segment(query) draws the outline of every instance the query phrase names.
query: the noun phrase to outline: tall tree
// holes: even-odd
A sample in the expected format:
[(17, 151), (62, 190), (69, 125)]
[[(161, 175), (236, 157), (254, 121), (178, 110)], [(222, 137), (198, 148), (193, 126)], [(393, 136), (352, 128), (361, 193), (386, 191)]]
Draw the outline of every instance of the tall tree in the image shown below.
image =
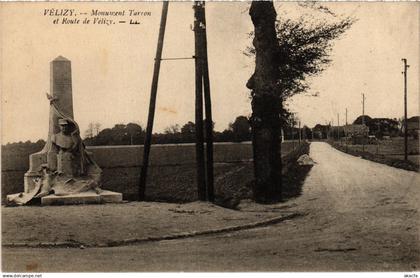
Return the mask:
[(301, 18), (297, 20), (287, 19), (280, 19), (276, 21), (277, 14), (272, 2), (260, 1), (253, 1), (249, 11), (254, 27), (253, 47), (248, 48), (245, 54), (255, 57), (255, 71), (247, 83), (247, 87), (251, 89), (252, 107), (251, 125), (254, 156), (255, 185), (253, 189), (255, 201), (264, 202), (278, 201), (281, 197), (281, 158), (280, 154), (281, 142), (280, 132), (281, 128), (290, 117), (285, 103), (288, 98), (296, 94), (304, 92), (309, 88), (307, 77), (316, 75), (324, 70), (326, 65), (330, 63), (329, 54), (332, 49), (332, 41), (345, 32), (352, 25), (353, 20), (349, 18), (342, 19), (335, 23), (329, 23), (325, 21), (317, 23), (310, 23)]
[(276, 15), (277, 15), (272, 2), (258, 1), (253, 1), (249, 12), (255, 28), (253, 43), (255, 50), (255, 69), (254, 73), (248, 82), (247, 87), (251, 90), (252, 104), (252, 115), (250, 120), (251, 124), (254, 159), (254, 163), (255, 181), (253, 191), (255, 200), (262, 202), (267, 202), (280, 197), (281, 189), (280, 185), (281, 181), (280, 172), (281, 167), (280, 150), (280, 109), (282, 104), (279, 96), (276, 92), (276, 83), (279, 69), (273, 61), (277, 58), (277, 39), (275, 25)]
[(188, 123), (184, 124), (181, 128), (181, 133), (186, 134), (195, 134), (195, 124), (193, 122), (189, 121)]

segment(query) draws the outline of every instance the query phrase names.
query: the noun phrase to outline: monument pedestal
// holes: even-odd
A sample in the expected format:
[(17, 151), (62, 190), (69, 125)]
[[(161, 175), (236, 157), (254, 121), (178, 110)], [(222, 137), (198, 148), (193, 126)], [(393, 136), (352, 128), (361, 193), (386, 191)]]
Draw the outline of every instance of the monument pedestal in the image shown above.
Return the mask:
[(92, 191), (83, 192), (75, 194), (67, 195), (63, 196), (49, 195), (41, 198), (41, 205), (45, 206), (52, 205), (64, 205), (87, 204), (91, 204), (114, 203), (122, 203), (122, 193), (120, 193), (104, 190), (99, 194), (92, 190)]

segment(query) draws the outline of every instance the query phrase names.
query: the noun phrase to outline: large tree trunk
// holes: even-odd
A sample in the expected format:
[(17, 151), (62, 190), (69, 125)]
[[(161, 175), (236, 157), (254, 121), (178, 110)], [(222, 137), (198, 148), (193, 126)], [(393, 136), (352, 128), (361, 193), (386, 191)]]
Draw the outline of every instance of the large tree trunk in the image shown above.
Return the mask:
[(278, 69), (275, 62), (277, 45), (275, 28), (276, 12), (272, 2), (255, 1), (251, 3), (250, 15), (255, 28), (253, 44), (256, 52), (256, 61), (255, 72), (248, 82), (247, 87), (251, 89), (252, 101), (252, 115), (251, 119), (255, 181), (253, 191), (254, 199), (259, 202), (269, 202), (278, 201), (281, 197), (281, 158), (280, 153), (281, 143), (280, 138), (281, 132), (280, 119), (281, 99), (276, 86), (276, 78)]

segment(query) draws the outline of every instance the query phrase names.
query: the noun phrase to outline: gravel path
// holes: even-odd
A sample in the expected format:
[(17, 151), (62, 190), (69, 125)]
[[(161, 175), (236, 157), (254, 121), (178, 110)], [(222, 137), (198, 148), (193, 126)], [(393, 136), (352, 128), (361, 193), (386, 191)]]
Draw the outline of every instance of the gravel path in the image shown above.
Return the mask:
[(419, 221), (418, 217), (420, 178), (418, 173), (397, 169), (365, 160), (345, 154), (324, 143), (312, 143), (310, 155), (316, 162), (304, 183), (302, 196), (274, 206), (254, 206), (250, 204), (243, 209), (248, 213), (262, 214), (265, 210), (271, 213), (289, 213), (298, 211), (307, 216), (293, 219), (271, 226), (223, 234), (108, 248), (65, 249), (61, 248), (49, 249), (3, 248), (3, 266), (5, 270), (14, 271), (211, 271), (404, 271), (420, 270)]

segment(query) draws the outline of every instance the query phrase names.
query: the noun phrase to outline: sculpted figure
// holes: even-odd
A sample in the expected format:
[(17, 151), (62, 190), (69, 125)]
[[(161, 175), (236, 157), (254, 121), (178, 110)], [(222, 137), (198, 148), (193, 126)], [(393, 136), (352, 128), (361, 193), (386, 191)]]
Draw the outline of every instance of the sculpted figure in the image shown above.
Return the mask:
[(53, 112), (53, 116), (59, 128), (59, 132), (51, 135), (44, 148), (46, 150), (46, 163), (41, 164), (38, 169), (38, 174), (32, 178), (32, 187), (23, 193), (14, 194), (6, 196), (8, 205), (22, 205), (36, 198), (41, 198), (50, 194), (54, 194), (60, 196), (78, 193), (93, 190), (98, 194), (102, 193), (100, 187), (101, 174), (101, 170), (97, 164), (91, 158), (87, 152), (80, 136), (78, 124), (70, 117), (61, 112), (55, 102), (58, 98), (47, 95)]
[(57, 158), (57, 172), (59, 175), (63, 175), (71, 177), (73, 176), (74, 157), (73, 153), (77, 152), (78, 138), (74, 138), (70, 132), (70, 127), (69, 122), (65, 119), (59, 119), (58, 122), (60, 129), (60, 133), (54, 134), (51, 136), (51, 140), (54, 146), (58, 151)]

